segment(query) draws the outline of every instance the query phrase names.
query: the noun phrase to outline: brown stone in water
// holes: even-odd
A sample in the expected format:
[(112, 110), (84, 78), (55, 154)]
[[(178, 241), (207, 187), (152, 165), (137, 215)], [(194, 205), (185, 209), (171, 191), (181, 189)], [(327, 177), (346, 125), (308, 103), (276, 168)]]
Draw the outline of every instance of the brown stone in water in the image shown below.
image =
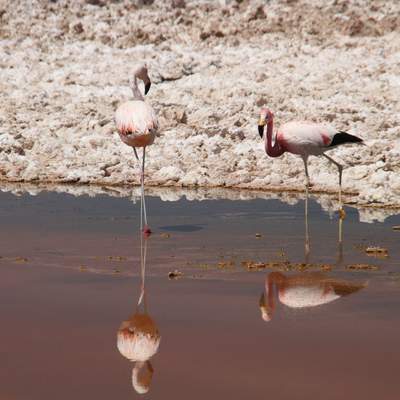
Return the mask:
[(367, 247), (365, 251), (366, 251), (367, 255), (378, 256), (388, 256), (388, 250), (384, 248), (376, 246), (369, 246), (371, 247)]
[(179, 278), (183, 276), (183, 273), (177, 270), (176, 270), (169, 272), (168, 277), (170, 280)]

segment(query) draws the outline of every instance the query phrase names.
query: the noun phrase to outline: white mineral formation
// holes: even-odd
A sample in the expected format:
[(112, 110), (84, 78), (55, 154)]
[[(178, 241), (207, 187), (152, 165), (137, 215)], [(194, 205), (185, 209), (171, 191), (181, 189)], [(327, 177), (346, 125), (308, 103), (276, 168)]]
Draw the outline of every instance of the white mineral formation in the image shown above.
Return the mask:
[[(66, 0), (53, 1), (17, 0), (12, 2), (0, 0), (0, 178), (5, 181), (91, 183), (106, 185), (139, 184), (140, 174), (131, 149), (119, 142), (113, 119), (114, 112), (118, 105), (131, 97), (127, 79), (134, 63), (144, 61), (148, 63), (153, 85), (148, 98), (159, 115), (162, 130), (156, 146), (150, 147), (145, 183), (160, 186), (232, 187), (263, 190), (304, 189), (304, 174), (301, 160), (289, 154), (277, 159), (268, 158), (257, 132), (257, 116), (260, 107), (266, 105), (274, 111), (277, 124), (297, 118), (326, 122), (365, 139), (366, 146), (340, 148), (329, 154), (345, 165), (344, 191), (351, 194), (351, 201), (359, 204), (400, 206), (400, 2), (396, 0), (378, 1), (273, 0), (267, 1), (200, 1), (172, 2), (157, 0), (153, 2)], [(326, 159), (310, 159), (309, 171), (315, 190), (333, 193), (337, 190), (337, 170), (325, 167)]]

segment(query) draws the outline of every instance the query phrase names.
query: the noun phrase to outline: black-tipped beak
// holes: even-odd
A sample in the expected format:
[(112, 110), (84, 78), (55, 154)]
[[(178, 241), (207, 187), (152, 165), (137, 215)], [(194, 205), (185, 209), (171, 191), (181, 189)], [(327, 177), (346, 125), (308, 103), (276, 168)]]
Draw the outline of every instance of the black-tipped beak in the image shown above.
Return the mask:
[(145, 84), (145, 90), (144, 92), (146, 96), (149, 91), (151, 86), (151, 82), (149, 80), (149, 82)]
[(261, 138), (263, 138), (264, 129), (264, 125), (258, 125), (258, 131)]

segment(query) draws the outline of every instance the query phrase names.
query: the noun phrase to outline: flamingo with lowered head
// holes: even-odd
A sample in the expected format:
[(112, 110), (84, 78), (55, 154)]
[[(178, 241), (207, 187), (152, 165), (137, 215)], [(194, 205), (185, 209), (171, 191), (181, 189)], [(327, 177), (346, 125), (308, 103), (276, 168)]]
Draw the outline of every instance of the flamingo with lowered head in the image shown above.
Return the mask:
[[(144, 101), (144, 98), (138, 87), (138, 79), (142, 80), (145, 86), (144, 93), (146, 95), (150, 89), (151, 83), (146, 64), (140, 64), (134, 68), (132, 77), (129, 82), (133, 93), (133, 100), (124, 103), (118, 107), (115, 115), (115, 119), (119, 135), (122, 141), (127, 145), (133, 148), (136, 159), (140, 161), (136, 149), (138, 147), (142, 147), (143, 151), (141, 171), (141, 229), (146, 236), (150, 235), (151, 231), (147, 223), (147, 217), (144, 190), (145, 152), (147, 146), (153, 144), (158, 128), (158, 123), (156, 115), (152, 107)], [(144, 217), (144, 227), (143, 224), (143, 215)]]
[(263, 108), (260, 113), (260, 117), (258, 125), (258, 130), (262, 139), (265, 125), (267, 125), (267, 133), (265, 137), (265, 150), (269, 157), (278, 157), (286, 152), (302, 156), (307, 181), (306, 188), (307, 193), (310, 182), (307, 163), (310, 155), (318, 156), (322, 155), (337, 167), (339, 172), (339, 189), (340, 217), (344, 218), (345, 214), (342, 205), (342, 176), (343, 166), (329, 156), (325, 154), (325, 152), (339, 145), (350, 143), (363, 143), (362, 139), (358, 137), (342, 131), (337, 131), (334, 127), (303, 121), (292, 121), (281, 126), (278, 130), (275, 136), (275, 142), (272, 146), (273, 126), (274, 115), (269, 109)]

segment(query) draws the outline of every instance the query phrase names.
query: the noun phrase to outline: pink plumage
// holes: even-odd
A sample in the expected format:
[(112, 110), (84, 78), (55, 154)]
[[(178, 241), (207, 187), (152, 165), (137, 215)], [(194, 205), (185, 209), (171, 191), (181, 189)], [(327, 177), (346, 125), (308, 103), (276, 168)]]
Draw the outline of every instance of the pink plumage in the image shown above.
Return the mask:
[(145, 147), (153, 144), (157, 132), (158, 126), (157, 118), (152, 107), (141, 100), (136, 100), (134, 101), (129, 101), (124, 103), (117, 109), (115, 119), (120, 138), (126, 144), (133, 147)]

